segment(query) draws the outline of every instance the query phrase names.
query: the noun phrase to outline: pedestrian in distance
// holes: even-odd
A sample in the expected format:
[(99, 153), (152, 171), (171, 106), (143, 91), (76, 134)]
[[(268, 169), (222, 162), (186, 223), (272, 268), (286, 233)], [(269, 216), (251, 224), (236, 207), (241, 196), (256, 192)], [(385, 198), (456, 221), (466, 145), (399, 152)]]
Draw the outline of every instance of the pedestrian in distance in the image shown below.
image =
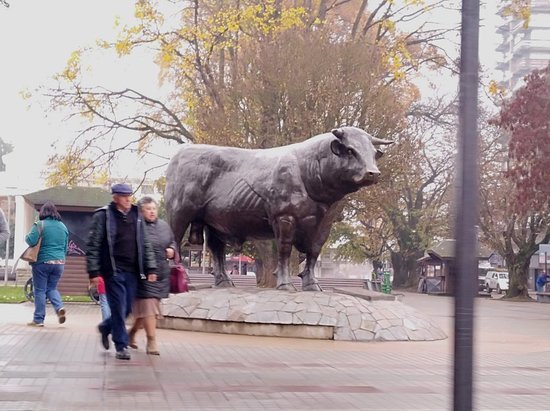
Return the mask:
[(164, 221), (158, 218), (158, 205), (152, 197), (144, 197), (138, 203), (140, 211), (145, 221), (146, 231), (154, 250), (157, 264), (157, 281), (153, 282), (142, 280), (138, 281), (137, 292), (132, 311), (134, 322), (129, 332), (129, 346), (137, 350), (136, 334), (141, 328), (145, 329), (147, 339), (146, 352), (151, 355), (160, 355), (156, 339), (156, 323), (162, 316), (160, 300), (169, 296), (170, 282), (170, 271), (169, 260), (174, 259), (176, 248), (174, 235), (169, 225)]
[(36, 262), (31, 263), (32, 269), (34, 300), (35, 308), (32, 321), (27, 324), (34, 327), (43, 327), (46, 314), (46, 299), (49, 299), (57, 314), (59, 323), (63, 324), (66, 320), (66, 312), (57, 285), (64, 271), (65, 259), (68, 246), (68, 230), (61, 218), (54, 203), (48, 201), (41, 208), (39, 215), (39, 221), (33, 224), (30, 232), (26, 235), (25, 240), (29, 246), (35, 246), (41, 238), (41, 243)]
[(550, 279), (550, 275), (544, 272), (541, 272), (537, 278), (536, 283), (536, 291), (539, 292), (544, 292), (546, 284), (548, 283)]
[(111, 333), (116, 351), (116, 358), (122, 360), (130, 360), (131, 356), (128, 350), (128, 334), (125, 324), (125, 320), (131, 312), (132, 305), (136, 294), (137, 284), (140, 279), (145, 279), (152, 282), (156, 281), (156, 263), (153, 249), (145, 231), (145, 227), (137, 206), (132, 203), (132, 189), (128, 184), (121, 183), (112, 185), (113, 202), (95, 211), (92, 219), (87, 246), (87, 270), (91, 286), (97, 286), (99, 281), (98, 277), (102, 276), (105, 282), (106, 294), (112, 316), (99, 323), (98, 327), (101, 337), (101, 343), (106, 350), (110, 348), (109, 337)]

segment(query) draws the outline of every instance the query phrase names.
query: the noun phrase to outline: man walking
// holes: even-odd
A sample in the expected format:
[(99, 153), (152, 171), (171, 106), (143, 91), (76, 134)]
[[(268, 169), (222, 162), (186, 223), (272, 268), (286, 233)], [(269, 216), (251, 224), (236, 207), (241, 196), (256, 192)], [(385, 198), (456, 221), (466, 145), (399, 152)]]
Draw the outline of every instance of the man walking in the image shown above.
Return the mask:
[(112, 339), (115, 345), (117, 359), (127, 360), (131, 358), (128, 349), (128, 335), (125, 324), (126, 319), (130, 312), (135, 295), (138, 281), (156, 281), (156, 262), (153, 249), (144, 230), (144, 224), (136, 206), (132, 204), (131, 196), (133, 192), (129, 185), (124, 183), (112, 185), (113, 201), (108, 205), (97, 210), (94, 214), (91, 225), (87, 246), (87, 269), (91, 285), (97, 286), (99, 274), (104, 278), (107, 296), (112, 316), (100, 323), (98, 327), (104, 348), (109, 349), (109, 334), (112, 334)]

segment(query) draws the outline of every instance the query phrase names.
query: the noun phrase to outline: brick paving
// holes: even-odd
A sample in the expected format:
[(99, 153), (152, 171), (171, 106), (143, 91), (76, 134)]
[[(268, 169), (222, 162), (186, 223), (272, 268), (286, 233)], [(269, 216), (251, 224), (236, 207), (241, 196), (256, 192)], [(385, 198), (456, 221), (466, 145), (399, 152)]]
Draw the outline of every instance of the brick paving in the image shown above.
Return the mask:
[[(129, 362), (115, 360), (113, 350), (107, 352), (102, 349), (95, 327), (100, 318), (99, 307), (89, 304), (67, 305), (67, 323), (59, 326), (50, 308), (43, 330), (25, 326), (32, 316), (32, 304), (25, 303), (16, 305), (0, 305), (0, 410), (307, 410), (443, 410), (452, 408), (452, 339), (432, 342), (389, 342), (369, 343), (305, 340), (268, 337), (255, 337), (159, 330), (160, 357), (148, 356), (143, 351), (145, 337), (140, 335), (140, 347)], [(550, 305), (531, 303), (513, 303), (490, 300), (477, 300), (475, 410), (550, 410)], [(407, 294), (402, 301), (431, 316), (448, 334), (452, 335), (452, 298)]]

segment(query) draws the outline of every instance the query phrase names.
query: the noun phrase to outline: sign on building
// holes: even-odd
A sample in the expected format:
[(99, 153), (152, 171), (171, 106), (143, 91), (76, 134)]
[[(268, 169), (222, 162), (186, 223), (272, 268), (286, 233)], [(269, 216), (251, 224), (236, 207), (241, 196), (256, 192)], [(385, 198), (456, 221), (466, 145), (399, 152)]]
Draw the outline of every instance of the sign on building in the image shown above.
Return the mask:
[(550, 244), (540, 244), (539, 247), (539, 266), (546, 265), (546, 266), (550, 264)]

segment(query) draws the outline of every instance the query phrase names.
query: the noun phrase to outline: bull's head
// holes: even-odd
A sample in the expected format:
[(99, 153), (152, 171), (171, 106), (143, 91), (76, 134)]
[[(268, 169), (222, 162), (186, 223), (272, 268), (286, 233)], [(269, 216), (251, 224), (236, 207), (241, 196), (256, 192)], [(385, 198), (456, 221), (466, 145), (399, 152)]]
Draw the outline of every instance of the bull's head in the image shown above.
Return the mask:
[(333, 129), (332, 134), (337, 138), (332, 141), (330, 146), (332, 151), (338, 158), (339, 168), (341, 172), (339, 177), (346, 181), (343, 182), (354, 184), (357, 188), (377, 183), (380, 172), (375, 162), (384, 154), (377, 146), (382, 145), (388, 145), (393, 143), (393, 141), (382, 139), (372, 136), (363, 130), (355, 127), (340, 127), (342, 128)]

